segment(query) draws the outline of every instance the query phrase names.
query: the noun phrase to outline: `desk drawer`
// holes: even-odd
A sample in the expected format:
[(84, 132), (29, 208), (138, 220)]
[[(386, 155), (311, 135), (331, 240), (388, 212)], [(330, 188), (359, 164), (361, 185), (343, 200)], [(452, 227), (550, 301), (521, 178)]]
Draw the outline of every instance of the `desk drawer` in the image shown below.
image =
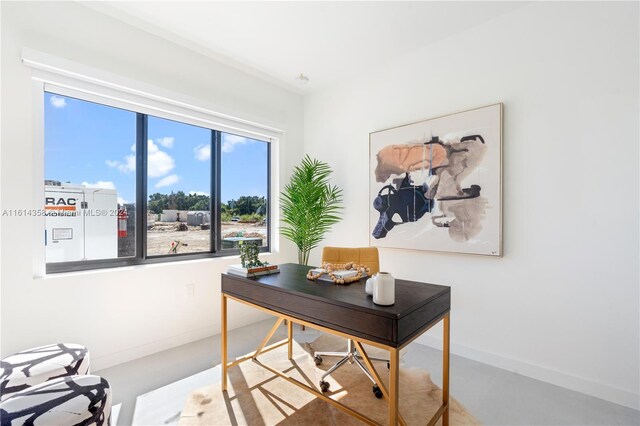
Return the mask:
[(404, 344), (407, 340), (411, 340), (415, 335), (423, 332), (423, 328), (431, 324), (437, 319), (450, 310), (450, 292), (447, 293), (424, 305), (407, 315), (400, 318), (398, 327), (399, 331), (398, 338), (400, 345)]
[(338, 330), (359, 337), (375, 341), (387, 345), (396, 346), (393, 342), (397, 340), (397, 320), (352, 309), (339, 305), (321, 301), (305, 296), (283, 291), (255, 283), (250, 283), (245, 280), (224, 276), (222, 280), (222, 289), (223, 293), (242, 299), (256, 305), (265, 307), (269, 309), (323, 326)]

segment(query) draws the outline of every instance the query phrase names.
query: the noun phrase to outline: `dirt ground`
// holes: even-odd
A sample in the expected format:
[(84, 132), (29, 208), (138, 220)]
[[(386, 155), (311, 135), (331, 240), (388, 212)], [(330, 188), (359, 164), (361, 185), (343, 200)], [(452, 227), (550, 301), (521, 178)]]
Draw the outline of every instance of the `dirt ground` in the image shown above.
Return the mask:
[[(188, 227), (188, 231), (177, 231), (172, 229), (176, 226), (172, 223), (158, 223), (153, 228), (147, 232), (147, 252), (149, 256), (169, 254), (172, 242), (182, 242), (177, 251), (179, 253), (190, 253), (201, 252), (210, 250), (210, 230), (201, 230), (200, 227)], [(267, 230), (266, 225), (259, 225), (251, 223), (227, 222), (222, 222), (222, 234), (223, 238), (233, 233), (243, 233), (236, 236), (258, 236), (253, 234), (258, 234), (263, 237), (263, 244), (266, 244), (266, 240)]]

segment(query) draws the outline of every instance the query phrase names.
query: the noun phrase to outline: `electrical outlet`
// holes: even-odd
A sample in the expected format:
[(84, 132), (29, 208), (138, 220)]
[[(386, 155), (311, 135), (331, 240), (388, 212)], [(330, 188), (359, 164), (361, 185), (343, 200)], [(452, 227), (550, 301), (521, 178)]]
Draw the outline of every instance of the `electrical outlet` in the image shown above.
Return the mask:
[(187, 283), (186, 286), (186, 293), (188, 297), (194, 297), (195, 290), (194, 288), (194, 284), (192, 283)]

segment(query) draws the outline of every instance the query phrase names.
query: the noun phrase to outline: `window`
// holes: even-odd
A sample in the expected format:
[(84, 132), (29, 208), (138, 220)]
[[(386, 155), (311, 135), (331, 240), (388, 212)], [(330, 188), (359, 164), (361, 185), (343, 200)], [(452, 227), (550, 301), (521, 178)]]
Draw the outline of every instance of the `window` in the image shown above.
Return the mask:
[(268, 243), (267, 239), (268, 233), (267, 226), (269, 175), (268, 171), (269, 157), (269, 147), (267, 143), (226, 133), (221, 133), (221, 197), (222, 249), (236, 248), (239, 240), (251, 241), (256, 244), (267, 247)]
[(173, 260), (234, 254), (240, 241), (253, 241), (264, 251), (269, 250), (269, 177), (270, 143), (225, 132), (214, 128), (187, 123), (46, 91), (44, 99), (45, 187), (45, 253), (48, 273)]
[(211, 176), (212, 164), (211, 160), (212, 130), (155, 117), (148, 117), (147, 128), (147, 138), (146, 169), (148, 199), (147, 210), (147, 227), (146, 250), (148, 256), (185, 253), (204, 253), (212, 251), (211, 226)]
[[(123, 162), (113, 161), (122, 152), (128, 152), (136, 147), (136, 113), (54, 94), (45, 93), (45, 193), (44, 198), (46, 262), (54, 263), (135, 257), (135, 202), (136, 198), (135, 155), (130, 155)], [(118, 209), (126, 209), (131, 215), (130, 226), (119, 233)]]

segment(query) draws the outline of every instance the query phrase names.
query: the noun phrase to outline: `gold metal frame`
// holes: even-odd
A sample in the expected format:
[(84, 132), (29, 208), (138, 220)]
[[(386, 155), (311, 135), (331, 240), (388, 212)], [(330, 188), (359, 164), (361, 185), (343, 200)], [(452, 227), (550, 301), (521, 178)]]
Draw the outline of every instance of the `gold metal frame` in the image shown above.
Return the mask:
[[(293, 327), (293, 322), (328, 333), (353, 340), (357, 349), (366, 365), (389, 404), (389, 425), (400, 425), (405, 426), (406, 422), (399, 412), (398, 402), (399, 396), (399, 361), (400, 349), (405, 346), (438, 322), (443, 321), (443, 370), (442, 403), (427, 425), (433, 425), (442, 417), (442, 426), (449, 426), (449, 380), (450, 336), (450, 313), (448, 312), (423, 328), (420, 332), (400, 347), (393, 347), (369, 340), (356, 337), (346, 333), (283, 314), (230, 295), (222, 294), (221, 305), (222, 334), (221, 338), (222, 354), (222, 370), (221, 387), (223, 391), (227, 392), (227, 373), (228, 369), (241, 363), (250, 360), (274, 374), (307, 391), (326, 402), (330, 403), (346, 413), (368, 424), (375, 425), (375, 421), (368, 417), (331, 398), (319, 391), (259, 361), (257, 357), (261, 354), (287, 344), (288, 348), (288, 359), (292, 359)], [(278, 318), (275, 324), (267, 334), (253, 354), (238, 358), (232, 362), (228, 362), (228, 347), (227, 298), (250, 306), (273, 315)], [(389, 389), (386, 388), (363, 347), (363, 343), (389, 351), (390, 355), (389, 368)], [(287, 339), (268, 345), (267, 344), (283, 321), (287, 321)]]

